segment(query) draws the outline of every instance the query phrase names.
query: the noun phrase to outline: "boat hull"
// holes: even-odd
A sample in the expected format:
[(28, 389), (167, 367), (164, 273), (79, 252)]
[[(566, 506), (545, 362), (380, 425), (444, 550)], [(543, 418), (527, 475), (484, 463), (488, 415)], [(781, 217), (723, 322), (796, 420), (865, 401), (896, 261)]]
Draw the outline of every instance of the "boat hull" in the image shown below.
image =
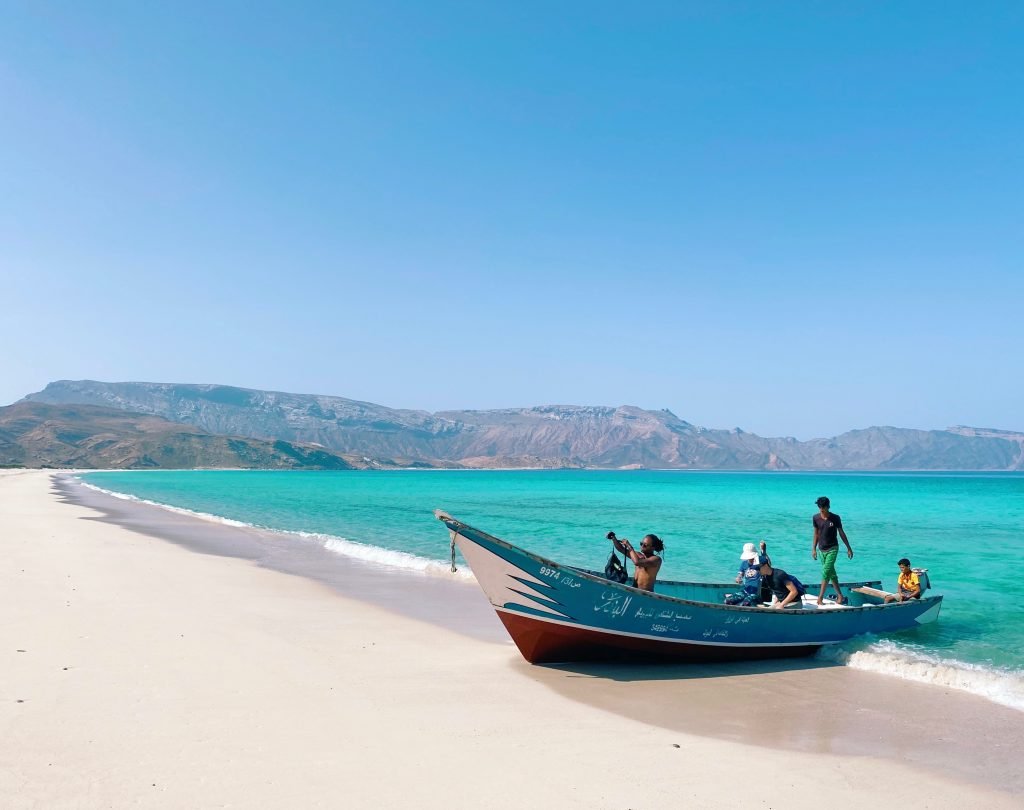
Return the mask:
[(655, 593), (607, 581), (598, 575), (540, 557), (439, 513), (483, 590), (525, 659), (533, 664), (603, 660), (667, 660), (701, 662), (750, 660), (801, 656), (860, 635), (896, 632), (936, 620), (943, 597), (934, 596), (908, 602), (884, 604), (851, 592), (853, 606), (817, 608), (813, 600), (792, 609), (723, 605), (721, 598), (730, 586), (699, 583), (660, 583)]
[(497, 614), (522, 655), (531, 664), (616, 661), (625, 662), (675, 662), (698, 663), (726, 662), (807, 656), (817, 651), (821, 645), (767, 647), (694, 644), (679, 640), (624, 635), (582, 626), (572, 626), (538, 619), (502, 609), (496, 609)]

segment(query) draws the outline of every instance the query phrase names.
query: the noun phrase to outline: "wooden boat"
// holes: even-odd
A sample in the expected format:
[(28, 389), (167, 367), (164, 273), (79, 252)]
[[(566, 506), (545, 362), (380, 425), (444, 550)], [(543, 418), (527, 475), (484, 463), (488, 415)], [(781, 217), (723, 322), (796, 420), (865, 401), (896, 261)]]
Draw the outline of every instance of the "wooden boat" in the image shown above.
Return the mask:
[(935, 595), (909, 601), (885, 603), (880, 581), (840, 583), (848, 603), (841, 605), (832, 600), (819, 607), (815, 595), (782, 610), (764, 606), (736, 606), (724, 604), (725, 595), (739, 588), (733, 583), (658, 582), (655, 593), (608, 581), (599, 572), (563, 565), (531, 553), (467, 525), (438, 509), (434, 514), (448, 527), (451, 537), (453, 569), (457, 547), (524, 658), (531, 663), (656, 659), (700, 662), (792, 657), (811, 654), (825, 645), (838, 644), (860, 635), (887, 633), (910, 629), (937, 620), (943, 596)]

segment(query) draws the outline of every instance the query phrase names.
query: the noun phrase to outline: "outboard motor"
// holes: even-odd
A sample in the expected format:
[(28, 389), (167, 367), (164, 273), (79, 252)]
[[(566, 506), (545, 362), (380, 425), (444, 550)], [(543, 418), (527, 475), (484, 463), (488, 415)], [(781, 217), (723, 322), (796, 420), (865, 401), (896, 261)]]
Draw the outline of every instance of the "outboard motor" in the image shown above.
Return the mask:
[(912, 568), (912, 572), (918, 576), (921, 596), (930, 588), (930, 582), (928, 574), (928, 569), (918, 568)]

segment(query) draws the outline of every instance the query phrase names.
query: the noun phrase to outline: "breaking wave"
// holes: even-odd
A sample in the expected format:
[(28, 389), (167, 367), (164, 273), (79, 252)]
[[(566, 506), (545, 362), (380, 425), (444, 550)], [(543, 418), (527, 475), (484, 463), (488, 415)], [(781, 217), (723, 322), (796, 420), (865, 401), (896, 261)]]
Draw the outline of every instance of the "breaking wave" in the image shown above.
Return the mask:
[(860, 641), (823, 648), (818, 654), (819, 658), (844, 664), (852, 668), (973, 694), (1019, 711), (1024, 711), (1024, 672), (993, 667), (944, 658), (902, 646), (895, 642), (883, 639), (868, 642)]
[(328, 551), (367, 562), (424, 574), (430, 576), (443, 576), (468, 581), (476, 581), (467, 565), (461, 564), (453, 575), (449, 563), (430, 559), (406, 552), (387, 549), (377, 546), (361, 543), (330, 535), (307, 533), (299, 533), (299, 535), (309, 537), (321, 543)]
[(263, 528), (252, 524), (208, 513), (200, 512), (138, 497), (128, 494), (105, 489), (79, 479), (77, 480), (82, 486), (118, 499), (135, 502), (157, 507), (175, 513), (189, 516), (234, 527)]
[(363, 543), (334, 535), (312, 532), (277, 529), (176, 506), (102, 488), (79, 479), (82, 486), (115, 498), (149, 505), (175, 513), (233, 527), (258, 529), (317, 543), (332, 553), (373, 564), (431, 576), (450, 578), (465, 582), (476, 582), (472, 572), (463, 562), (459, 564), (457, 572), (451, 573), (450, 563), (427, 558), (406, 552)]

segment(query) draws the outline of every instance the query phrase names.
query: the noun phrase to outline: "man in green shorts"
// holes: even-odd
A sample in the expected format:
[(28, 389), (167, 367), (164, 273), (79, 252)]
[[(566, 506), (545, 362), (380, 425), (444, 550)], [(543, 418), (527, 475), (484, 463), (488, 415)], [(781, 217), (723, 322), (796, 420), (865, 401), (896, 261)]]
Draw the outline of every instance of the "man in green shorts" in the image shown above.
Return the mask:
[(838, 604), (844, 604), (846, 600), (842, 593), (835, 565), (839, 550), (837, 535), (846, 546), (848, 558), (853, 559), (853, 551), (843, 528), (840, 516), (829, 511), (830, 500), (823, 496), (815, 500), (820, 512), (812, 518), (814, 529), (812, 548), (812, 559), (817, 559), (820, 551), (821, 555), (822, 577), (817, 603), (821, 606), (827, 586), (830, 581), (834, 583)]

